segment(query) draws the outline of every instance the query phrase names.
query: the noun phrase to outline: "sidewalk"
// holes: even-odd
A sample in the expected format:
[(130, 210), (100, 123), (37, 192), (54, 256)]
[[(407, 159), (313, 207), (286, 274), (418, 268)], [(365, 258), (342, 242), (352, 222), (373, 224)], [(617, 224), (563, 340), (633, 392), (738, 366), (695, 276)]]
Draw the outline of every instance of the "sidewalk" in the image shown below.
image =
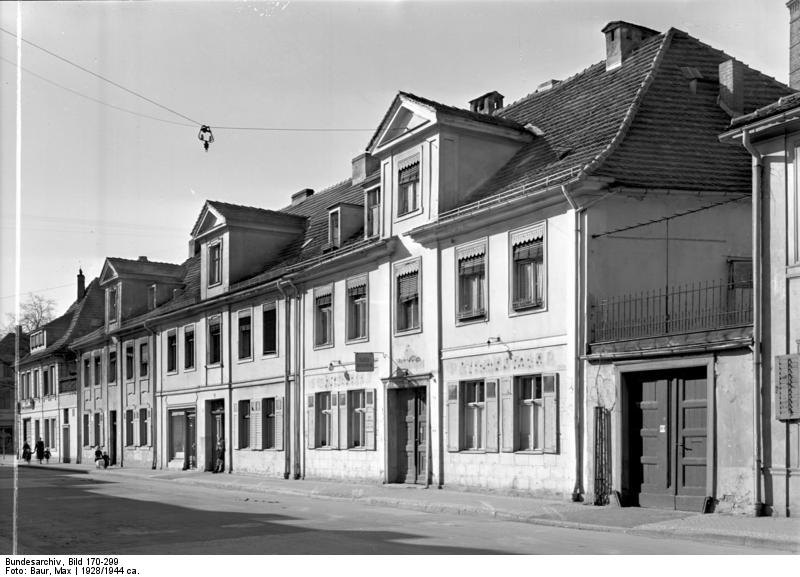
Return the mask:
[[(492, 517), (507, 520), (560, 527), (682, 539), (753, 547), (800, 553), (800, 519), (771, 517), (758, 518), (734, 515), (691, 513), (656, 509), (605, 507), (559, 500), (511, 496), (403, 485), (361, 484), (314, 480), (288, 480), (243, 474), (213, 474), (204, 472), (111, 467), (105, 470), (82, 464), (51, 464), (40, 467), (98, 476), (140, 478), (224, 489), (303, 496), (310, 498), (348, 500), (367, 505), (376, 505), (431, 512)], [(9, 466), (11, 462), (0, 460), (0, 466)], [(38, 464), (20, 465), (39, 469)]]

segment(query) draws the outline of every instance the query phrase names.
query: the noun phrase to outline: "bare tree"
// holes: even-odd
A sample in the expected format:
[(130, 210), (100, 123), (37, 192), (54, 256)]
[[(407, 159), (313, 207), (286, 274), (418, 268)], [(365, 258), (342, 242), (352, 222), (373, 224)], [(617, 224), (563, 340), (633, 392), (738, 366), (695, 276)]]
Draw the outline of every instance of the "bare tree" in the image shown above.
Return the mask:
[[(56, 303), (53, 299), (47, 298), (41, 295), (31, 293), (26, 301), (20, 304), (20, 315), (18, 323), (24, 332), (29, 334), (34, 331), (53, 320)], [(14, 331), (16, 322), (13, 314), (8, 313), (6, 316), (6, 321), (0, 330), (2, 334)]]

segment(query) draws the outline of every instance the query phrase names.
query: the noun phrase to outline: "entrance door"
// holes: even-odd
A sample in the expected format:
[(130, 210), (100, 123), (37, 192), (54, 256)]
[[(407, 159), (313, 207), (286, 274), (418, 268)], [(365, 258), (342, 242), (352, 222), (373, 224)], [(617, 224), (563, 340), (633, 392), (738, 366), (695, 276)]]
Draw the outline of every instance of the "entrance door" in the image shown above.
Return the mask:
[(197, 466), (196, 431), (196, 415), (195, 411), (187, 411), (186, 418), (186, 466), (190, 469), (195, 469)]
[[(214, 400), (209, 403), (209, 415), (210, 429), (207, 443), (206, 460), (206, 464), (207, 470), (212, 470), (215, 468), (216, 456), (216, 448), (219, 440), (224, 439), (225, 421), (225, 409), (223, 400)], [(226, 461), (229, 459), (226, 454)], [(227, 461), (226, 463), (226, 471), (227, 469)]]
[(398, 470), (397, 481), (412, 484), (425, 482), (427, 469), (427, 412), (426, 391), (424, 387), (397, 389), (398, 401), (398, 417), (402, 420), (398, 428)]
[(707, 459), (706, 455), (707, 433), (707, 384), (705, 366), (692, 369), (638, 373), (627, 379), (631, 411), (629, 429), (631, 435), (638, 435), (631, 441), (631, 465), (638, 463), (638, 471), (631, 471), (631, 490), (638, 495), (639, 506), (701, 511), (706, 497)]
[(111, 466), (116, 464), (117, 450), (117, 411), (110, 411), (110, 443), (109, 441), (110, 448), (110, 452), (109, 457)]
[(62, 463), (68, 463), (71, 461), (70, 450), (70, 441), (69, 432), (70, 430), (68, 425), (64, 425), (62, 428)]

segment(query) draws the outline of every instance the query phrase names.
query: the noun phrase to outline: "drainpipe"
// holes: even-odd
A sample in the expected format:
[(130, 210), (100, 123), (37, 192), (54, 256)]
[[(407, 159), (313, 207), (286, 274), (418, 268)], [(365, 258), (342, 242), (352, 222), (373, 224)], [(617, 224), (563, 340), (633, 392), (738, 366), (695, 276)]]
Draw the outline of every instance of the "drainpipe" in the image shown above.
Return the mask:
[(583, 369), (580, 353), (585, 349), (584, 328), (584, 320), (585, 316), (583, 286), (585, 279), (584, 266), (582, 218), (586, 207), (579, 207), (569, 193), (565, 184), (561, 186), (561, 191), (575, 215), (575, 253), (577, 258), (575, 280), (575, 302), (574, 306), (575, 318), (574, 330), (575, 334), (574, 380), (574, 425), (575, 447), (575, 483), (572, 494), (572, 501), (577, 502), (583, 501), (584, 488), (583, 483)]
[[(232, 431), (233, 427), (233, 418), (232, 387), (232, 359), (233, 355), (232, 348), (232, 334), (231, 327), (232, 323), (231, 308), (230, 302), (227, 306), (227, 328), (228, 338), (227, 342), (228, 362), (228, 411), (229, 415), (227, 419), (229, 432), (227, 442), (230, 447), (229, 456), (229, 461), (227, 469), (229, 475), (233, 470), (233, 458), (234, 448)], [(225, 347), (221, 347), (221, 361), (224, 361), (225, 356), (222, 352)], [(221, 366), (221, 375), (224, 376), (224, 368)]]
[(751, 143), (749, 131), (743, 129), (742, 138), (743, 145), (752, 156), (752, 225), (753, 247), (752, 257), (753, 265), (753, 342), (752, 346), (753, 358), (753, 381), (754, 385), (753, 398), (753, 457), (754, 477), (753, 481), (754, 509), (755, 516), (759, 516), (762, 512), (763, 505), (761, 495), (761, 475), (762, 471), (761, 456), (761, 394), (762, 390), (761, 359), (761, 309), (762, 305), (761, 262), (761, 174), (763, 167), (762, 156)]
[[(148, 326), (148, 319), (143, 322), (144, 329), (152, 336), (151, 369), (151, 376), (152, 404), (150, 424), (150, 429), (152, 453), (152, 469), (157, 469), (157, 453), (156, 430), (155, 424), (157, 417), (157, 413), (156, 402), (157, 398), (156, 389), (159, 381), (158, 376), (159, 375), (157, 362), (158, 354), (157, 340), (155, 331)], [(176, 334), (176, 348), (177, 346), (177, 332)]]
[(301, 322), (303, 303), (303, 298), (299, 290), (290, 279), (286, 279), (295, 294), (294, 316), (295, 320), (295, 341), (294, 352), (295, 356), (293, 380), (295, 393), (293, 396), (295, 400), (294, 407), (294, 428), (295, 452), (293, 456), (294, 466), (293, 476), (295, 480), (304, 479), (305, 469), (305, 459), (306, 443), (302, 443), (303, 415), (302, 409), (305, 398), (304, 379), (301, 380), (301, 361), (304, 361), (305, 349), (303, 340), (304, 330)]
[[(115, 347), (117, 351), (117, 364), (120, 369), (119, 373), (120, 379), (118, 380), (119, 396), (118, 421), (121, 425), (124, 418), (124, 390), (126, 385), (122, 378), (122, 365), (121, 360), (123, 359), (122, 354), (122, 340), (118, 338), (112, 337), (112, 343)], [(119, 456), (120, 469), (124, 467), (124, 459), (125, 445), (123, 439), (123, 435), (119, 433), (117, 441), (120, 443)], [(135, 363), (133, 369), (135, 378), (136, 372)], [(134, 355), (136, 349), (135, 340), (134, 342)]]
[(284, 303), (285, 333), (284, 355), (285, 359), (284, 379), (283, 428), (282, 434), (284, 441), (284, 479), (289, 479), (291, 470), (291, 436), (287, 435), (287, 431), (291, 431), (290, 424), (291, 422), (289, 408), (291, 404), (290, 377), (291, 367), (291, 361), (290, 357), (292, 349), (290, 345), (291, 337), (290, 331), (291, 309), (288, 296), (281, 286), (281, 280), (277, 281), (276, 286), (282, 297)]

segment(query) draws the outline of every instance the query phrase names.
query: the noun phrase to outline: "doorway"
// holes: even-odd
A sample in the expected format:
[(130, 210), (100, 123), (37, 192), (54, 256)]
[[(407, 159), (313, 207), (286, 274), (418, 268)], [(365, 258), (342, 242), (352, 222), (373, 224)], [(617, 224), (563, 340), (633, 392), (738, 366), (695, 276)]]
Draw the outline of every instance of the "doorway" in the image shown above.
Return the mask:
[[(210, 401), (208, 404), (207, 432), (206, 455), (206, 465), (205, 470), (209, 471), (214, 470), (216, 462), (216, 448), (219, 441), (225, 439), (225, 405), (224, 400), (219, 399)], [(226, 456), (226, 461), (225, 465), (227, 471), (229, 457)]]
[(427, 479), (427, 394), (426, 387), (412, 387), (391, 390), (388, 399), (391, 422), (389, 434), (390, 469), (388, 481), (393, 483), (424, 484)]
[(195, 409), (184, 409), (182, 410), (173, 410), (169, 412), (170, 460), (179, 462), (184, 470), (196, 467), (196, 431), (195, 427), (196, 413)]
[(109, 457), (111, 465), (115, 465), (117, 461), (117, 411), (110, 411), (109, 417), (110, 423), (110, 452)]
[(62, 426), (62, 463), (70, 463), (71, 459), (70, 452), (70, 437), (69, 435), (70, 429), (68, 424)]
[(627, 486), (627, 494), (632, 503), (644, 507), (662, 508), (691, 511), (703, 511), (707, 495), (708, 464), (708, 419), (709, 409), (707, 369), (703, 366), (681, 369), (627, 373), (624, 378), (626, 419), (623, 424), (627, 430), (622, 432), (627, 443), (622, 460), (627, 464), (627, 471), (623, 471), (623, 487)]

